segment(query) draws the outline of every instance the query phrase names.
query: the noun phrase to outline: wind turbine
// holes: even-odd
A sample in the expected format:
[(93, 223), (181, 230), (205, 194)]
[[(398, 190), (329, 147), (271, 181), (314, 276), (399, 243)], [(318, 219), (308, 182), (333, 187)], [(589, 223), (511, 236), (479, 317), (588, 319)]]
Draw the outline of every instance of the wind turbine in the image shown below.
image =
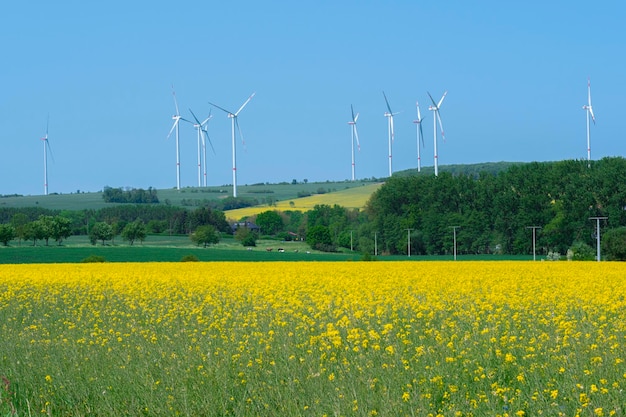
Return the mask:
[(167, 137), (168, 140), (174, 130), (176, 131), (176, 182), (177, 190), (180, 190), (180, 161), (179, 138), (179, 121), (182, 120), (189, 122), (188, 120), (182, 118), (180, 115), (178, 106), (175, 91), (172, 85), (172, 92), (174, 100), (176, 112), (172, 117), (174, 122)]
[(439, 123), (442, 138), (445, 142), (445, 137), (442, 123), (440, 115), (440, 108), (447, 94), (446, 90), (437, 104), (435, 102), (431, 95), (427, 92), (432, 103), (429, 107), (429, 111), (433, 111), (433, 118), (434, 140), (434, 168), (435, 176), (438, 176), (438, 164), (437, 141), (437, 120)]
[(43, 141), (44, 155), (43, 161), (44, 173), (44, 195), (48, 195), (48, 183), (47, 162), (47, 153), (49, 149), (51, 154), (52, 159), (54, 159), (52, 153), (49, 143), (48, 137), (49, 119), (49, 115), (48, 117), (46, 128), (46, 132), (45, 136), (40, 139)]
[(419, 104), (416, 100), (417, 119), (412, 122), (416, 124), (417, 132), (417, 169), (419, 173), (421, 170), (421, 162), (420, 141), (422, 147), (424, 147), (423, 132), (421, 123), (423, 119), (420, 112)]
[(588, 77), (588, 100), (587, 104), (582, 107), (586, 112), (586, 116), (587, 138), (587, 151), (588, 167), (590, 167), (590, 130), (589, 115), (592, 119), (595, 126), (595, 117), (592, 108), (591, 100), (590, 85), (590, 80)]
[(210, 111), (207, 118), (201, 123), (191, 109), (189, 109), (195, 121), (194, 126), (198, 132), (198, 182), (200, 187), (201, 163), (202, 158), (201, 155), (201, 148), (202, 146), (203, 158), (203, 186), (206, 187), (207, 185), (207, 173), (206, 162), (207, 158), (206, 151), (206, 140), (208, 139), (210, 145), (215, 154), (215, 151), (208, 135), (208, 132), (205, 126), (212, 117), (211, 113)]
[(393, 176), (392, 175), (392, 144), (394, 140), (394, 131), (393, 116), (399, 113), (393, 113), (391, 109), (388, 100), (383, 90), (383, 96), (384, 96), (388, 112), (384, 112), (384, 116), (388, 118), (388, 147), (389, 169), (389, 177)]
[(352, 120), (347, 124), (351, 125), (351, 137), (352, 171), (352, 181), (355, 181), (355, 155), (354, 142), (356, 137), (356, 142), (360, 152), (360, 146), (356, 124), (360, 113), (354, 114), (353, 106), (351, 104), (351, 110)]
[(235, 126), (239, 132), (239, 136), (241, 137), (243, 142), (243, 136), (237, 120), (239, 114), (255, 95), (257, 93), (252, 93), (249, 97), (241, 106), (238, 110), (234, 113), (223, 108), (217, 105), (210, 102), (208, 103), (213, 106), (227, 113), (227, 117), (231, 118), (232, 132), (232, 161), (233, 183), (233, 197), (237, 197), (237, 183), (236, 160), (236, 151), (235, 130)]

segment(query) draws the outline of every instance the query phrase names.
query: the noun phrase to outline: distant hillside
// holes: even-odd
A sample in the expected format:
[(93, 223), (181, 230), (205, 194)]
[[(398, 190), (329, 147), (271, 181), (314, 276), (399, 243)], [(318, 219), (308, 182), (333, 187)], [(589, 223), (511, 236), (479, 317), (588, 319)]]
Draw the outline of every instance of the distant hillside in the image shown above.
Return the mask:
[[(268, 205), (276, 202), (294, 200), (305, 196), (320, 195), (372, 184), (378, 182), (374, 180), (344, 181), (334, 182), (308, 182), (294, 181), (290, 183), (238, 185), (238, 198), (249, 201), (251, 205)], [(104, 201), (102, 192), (84, 192), (82, 193), (60, 194), (25, 196), (0, 196), (0, 208), (16, 208), (35, 207), (56, 210), (69, 210), (100, 209), (125, 203), (108, 203)], [(194, 208), (209, 205), (232, 196), (232, 185), (200, 187), (185, 187), (180, 190), (172, 189), (157, 189), (157, 194), (160, 205)]]
[[(438, 168), (439, 173), (448, 172), (454, 175), (464, 175), (478, 177), (483, 172), (495, 175), (508, 170), (512, 166), (517, 166), (527, 164), (526, 162), (489, 162), (472, 164), (440, 165)], [(423, 167), (419, 173), (416, 169), (411, 169), (395, 172), (392, 176), (405, 177), (419, 175), (434, 175), (434, 166), (429, 166), (427, 167)]]
[(358, 187), (349, 188), (333, 192), (320, 194), (277, 202), (271, 205), (261, 205), (232, 210), (225, 211), (225, 214), (228, 219), (237, 220), (269, 210), (279, 210), (281, 211), (294, 210), (306, 211), (323, 204), (332, 206), (336, 204), (349, 209), (362, 209), (365, 205), (373, 193), (384, 183), (380, 182)]

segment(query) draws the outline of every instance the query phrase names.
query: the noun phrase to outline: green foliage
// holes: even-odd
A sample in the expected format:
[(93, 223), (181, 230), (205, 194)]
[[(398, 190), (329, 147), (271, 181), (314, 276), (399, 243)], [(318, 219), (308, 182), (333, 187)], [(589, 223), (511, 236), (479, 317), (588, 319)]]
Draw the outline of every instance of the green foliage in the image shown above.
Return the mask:
[(105, 186), (102, 195), (104, 201), (108, 203), (122, 203), (145, 204), (155, 204), (160, 202), (157, 196), (157, 190), (151, 187), (147, 190), (140, 189), (132, 189), (125, 191), (120, 188), (113, 188)]
[(9, 224), (0, 224), (0, 241), (4, 246), (8, 246), (8, 243), (16, 237), (16, 235), (15, 230), (13, 226)]
[(140, 219), (135, 221), (127, 224), (121, 232), (121, 236), (132, 246), (135, 240), (142, 242), (146, 239), (146, 227)]
[(257, 234), (246, 227), (240, 227), (234, 232), (235, 239), (239, 241), (245, 247), (256, 247), (256, 242), (258, 237)]
[(323, 225), (317, 225), (308, 229), (306, 237), (306, 242), (311, 248), (323, 251), (330, 252), (335, 250), (332, 240), (329, 228)]
[(219, 242), (219, 236), (215, 228), (211, 225), (204, 225), (196, 228), (196, 230), (190, 235), (190, 239), (198, 246), (202, 245), (206, 248), (209, 244), (215, 244)]
[(606, 231), (601, 238), (602, 252), (602, 256), (609, 260), (626, 261), (626, 227), (620, 227)]
[(181, 258), (181, 262), (199, 262), (199, 258), (195, 255), (191, 254), (187, 254), (189, 255), (186, 255)]
[(596, 250), (589, 245), (581, 241), (577, 241), (568, 249), (567, 254), (567, 259), (577, 261), (588, 261), (596, 259)]
[(113, 239), (114, 235), (113, 231), (113, 227), (107, 223), (103, 222), (96, 222), (91, 228), (89, 234), (90, 240), (94, 245), (98, 240), (102, 241), (102, 245), (105, 246), (105, 241)]
[(277, 211), (273, 210), (268, 210), (257, 215), (254, 221), (260, 228), (263, 234), (268, 235), (275, 235), (283, 230), (284, 226), (284, 222), (283, 218)]
[(106, 262), (106, 260), (104, 256), (96, 255), (91, 255), (81, 260), (82, 263), (101, 263)]
[(608, 227), (626, 226), (626, 187), (626, 160), (622, 158), (605, 158), (599, 161), (592, 161), (590, 168), (586, 160), (520, 164), (510, 165), (507, 170), (491, 174), (486, 172), (454, 175), (444, 171), (437, 177), (430, 175), (418, 175), (400, 178), (395, 175), (373, 194), (367, 206), (368, 226), (361, 228), (360, 234), (370, 239), (373, 232), (378, 232), (378, 244), (382, 253), (397, 254), (406, 253), (406, 229), (410, 228), (416, 231), (416, 240), (410, 243), (417, 253), (434, 254), (451, 254), (453, 247), (453, 233), (449, 226), (460, 226), (457, 235), (457, 250), (459, 254), (532, 254), (532, 232), (528, 226), (538, 226), (536, 245), (538, 254), (565, 253), (577, 241), (593, 247), (594, 224), (588, 218), (595, 216), (608, 216)]

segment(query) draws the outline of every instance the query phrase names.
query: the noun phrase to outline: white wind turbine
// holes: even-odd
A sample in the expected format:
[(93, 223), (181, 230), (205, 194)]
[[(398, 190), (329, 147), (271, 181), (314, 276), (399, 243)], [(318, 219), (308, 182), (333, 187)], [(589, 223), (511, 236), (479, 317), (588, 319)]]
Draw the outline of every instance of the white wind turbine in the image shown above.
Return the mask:
[(590, 165), (590, 130), (589, 115), (595, 125), (595, 117), (593, 111), (591, 101), (590, 84), (590, 80), (588, 77), (588, 100), (587, 104), (582, 107), (586, 112), (587, 144), (587, 150), (588, 168)]
[(180, 160), (179, 137), (179, 124), (180, 120), (189, 121), (181, 117), (179, 111), (175, 91), (172, 85), (172, 92), (174, 100), (176, 112), (172, 117), (174, 122), (167, 137), (168, 140), (174, 130), (176, 131), (175, 146), (176, 144), (176, 182), (177, 190), (180, 190)]
[(238, 110), (234, 113), (214, 104), (209, 102), (213, 106), (227, 113), (227, 117), (231, 118), (232, 132), (232, 161), (233, 183), (233, 197), (237, 197), (237, 186), (236, 149), (235, 130), (236, 127), (239, 132), (239, 136), (243, 139), (243, 136), (237, 120), (239, 114), (255, 95), (257, 93), (252, 93), (249, 97), (241, 106)]
[[(199, 185), (200, 187), (201, 163), (202, 160), (203, 178), (203, 186), (206, 187), (207, 185), (207, 162), (206, 141), (208, 140), (215, 154), (215, 151), (208, 135), (208, 131), (206, 128), (207, 122), (213, 118), (210, 111), (207, 118), (201, 123), (191, 109), (189, 109), (195, 121), (194, 126), (198, 132), (198, 176)], [(202, 149), (203, 159), (201, 156), (201, 147)]]
[(384, 96), (387, 108), (388, 111), (384, 113), (384, 116), (388, 118), (388, 145), (389, 177), (393, 176), (392, 175), (392, 144), (394, 140), (394, 129), (393, 116), (399, 113), (393, 113), (391, 109), (388, 100), (383, 90), (383, 96)]
[(412, 122), (416, 124), (417, 134), (417, 169), (419, 173), (421, 170), (421, 162), (420, 141), (422, 147), (424, 147), (423, 132), (421, 122), (422, 124), (423, 119), (420, 112), (419, 104), (416, 100), (417, 119)]
[(44, 180), (44, 195), (48, 195), (48, 182), (47, 161), (47, 152), (50, 151), (51, 157), (54, 160), (51, 149), (49, 143), (48, 136), (49, 120), (49, 116), (48, 118), (46, 128), (46, 132), (45, 136), (40, 139), (43, 141), (43, 144), (44, 151), (43, 156)]
[(442, 139), (445, 141), (445, 137), (442, 123), (440, 115), (440, 109), (441, 105), (447, 94), (446, 90), (437, 104), (429, 93), (428, 94), (433, 104), (429, 106), (429, 110), (433, 112), (433, 118), (434, 140), (434, 168), (435, 176), (438, 176), (438, 164), (437, 141), (437, 120), (440, 127)]
[(352, 181), (355, 181), (355, 150), (354, 143), (356, 137), (356, 142), (360, 152), (360, 146), (356, 124), (360, 113), (354, 114), (353, 106), (351, 104), (351, 110), (352, 120), (347, 124), (351, 125), (351, 138), (352, 172)]

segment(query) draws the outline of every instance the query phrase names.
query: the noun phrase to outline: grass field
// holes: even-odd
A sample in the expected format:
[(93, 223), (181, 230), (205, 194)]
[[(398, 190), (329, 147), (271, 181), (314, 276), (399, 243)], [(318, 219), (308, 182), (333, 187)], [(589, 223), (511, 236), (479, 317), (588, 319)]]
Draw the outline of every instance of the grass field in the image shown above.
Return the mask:
[(440, 262), (420, 263), (397, 262), (217, 263), (72, 264), (68, 265), (0, 265), (0, 416), (99, 416), (434, 416), (625, 416), (626, 351), (626, 265), (622, 263), (572, 262)]
[[(314, 194), (321, 190), (330, 195), (340, 191), (372, 185), (371, 181), (343, 181), (339, 182), (312, 182), (292, 184), (272, 184), (238, 185), (238, 197), (255, 199), (262, 203), (269, 199), (273, 201), (287, 201), (297, 199), (299, 193), (305, 193)], [(0, 197), (0, 207), (40, 207), (61, 210), (65, 209), (70, 210), (97, 209), (109, 206), (113, 203), (104, 203), (101, 192), (79, 192), (81, 193), (9, 197)], [(221, 199), (232, 196), (232, 185), (215, 187), (186, 187), (179, 190), (173, 189), (161, 189), (156, 191), (161, 204), (170, 204), (176, 206), (196, 207), (208, 201)]]

